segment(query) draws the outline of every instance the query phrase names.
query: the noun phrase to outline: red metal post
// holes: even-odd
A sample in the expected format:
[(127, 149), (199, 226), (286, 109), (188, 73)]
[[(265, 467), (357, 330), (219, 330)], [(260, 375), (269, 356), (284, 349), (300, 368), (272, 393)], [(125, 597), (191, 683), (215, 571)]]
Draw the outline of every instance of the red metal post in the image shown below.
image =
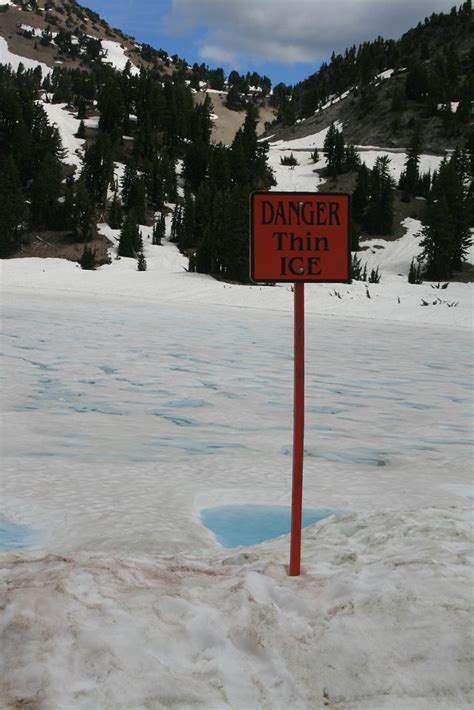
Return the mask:
[(294, 282), (294, 416), (292, 498), (290, 552), (289, 576), (300, 576), (301, 543), (302, 519), (303, 460), (304, 456), (304, 340), (304, 282)]

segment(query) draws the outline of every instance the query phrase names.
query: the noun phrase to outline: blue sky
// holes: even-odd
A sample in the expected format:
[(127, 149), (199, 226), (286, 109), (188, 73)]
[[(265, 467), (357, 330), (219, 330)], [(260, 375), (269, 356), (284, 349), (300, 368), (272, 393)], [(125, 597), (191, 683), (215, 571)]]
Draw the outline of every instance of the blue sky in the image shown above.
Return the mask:
[(273, 82), (295, 83), (317, 70), (321, 62), (329, 59), (333, 50), (341, 53), (346, 47), (382, 36), (395, 39), (434, 11), (449, 11), (455, 0), (332, 0), (83, 0), (83, 4), (96, 11), (112, 25), (144, 42), (185, 58), (189, 63), (204, 62), (211, 67), (223, 66), (226, 72), (234, 68), (243, 73), (255, 70), (270, 77)]

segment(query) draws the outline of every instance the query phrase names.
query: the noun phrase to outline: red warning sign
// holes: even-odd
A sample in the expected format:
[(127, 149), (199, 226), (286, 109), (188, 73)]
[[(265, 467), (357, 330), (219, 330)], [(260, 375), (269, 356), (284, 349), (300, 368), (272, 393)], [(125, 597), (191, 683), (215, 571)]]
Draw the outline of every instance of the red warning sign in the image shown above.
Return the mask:
[(329, 193), (253, 192), (250, 199), (250, 276), (253, 282), (350, 282), (350, 198), (349, 194)]

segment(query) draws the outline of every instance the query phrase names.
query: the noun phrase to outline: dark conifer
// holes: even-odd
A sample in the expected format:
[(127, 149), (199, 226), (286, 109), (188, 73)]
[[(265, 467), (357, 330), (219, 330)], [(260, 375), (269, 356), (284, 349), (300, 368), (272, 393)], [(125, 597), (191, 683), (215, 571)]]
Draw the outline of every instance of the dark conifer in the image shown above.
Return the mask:
[(41, 227), (49, 229), (55, 229), (58, 225), (59, 205), (58, 201), (62, 191), (61, 184), (62, 179), (61, 166), (58, 160), (49, 152), (39, 166), (34, 180), (30, 188), (30, 216), (31, 222), (34, 227)]
[(121, 204), (117, 195), (115, 192), (109, 209), (108, 218), (108, 222), (109, 226), (113, 229), (120, 229), (123, 219), (123, 212)]
[(21, 247), (21, 238), (23, 223), (26, 216), (26, 205), (22, 193), (18, 171), (13, 157), (10, 154), (0, 165), (0, 258), (4, 258), (9, 256)]
[(363, 224), (365, 220), (365, 216), (369, 198), (370, 190), (370, 172), (365, 163), (362, 163), (358, 171), (355, 189), (352, 198), (352, 208), (354, 220), (359, 224)]
[(147, 269), (147, 263), (144, 255), (142, 251), (138, 254), (137, 261), (137, 270), (140, 271), (146, 271)]
[(421, 266), (419, 262), (415, 264), (415, 260), (413, 258), (410, 265), (408, 277), (408, 281), (410, 284), (414, 284), (418, 285), (422, 283), (421, 272)]
[(400, 177), (399, 184), (399, 188), (404, 191), (404, 201), (408, 201), (417, 194), (420, 180), (419, 169), (419, 165), (421, 149), (421, 129), (418, 123), (415, 129), (410, 145), (407, 151), (407, 156), (404, 169)]
[(81, 268), (84, 270), (95, 270), (95, 253), (85, 242), (82, 255), (80, 261)]
[(385, 155), (377, 158), (373, 169), (370, 176), (370, 195), (364, 220), (364, 224), (370, 233), (381, 235), (387, 235), (392, 233), (393, 225), (393, 202), (394, 198), (393, 181), (389, 172), (389, 158)]
[(78, 130), (76, 134), (76, 137), (80, 139), (85, 139), (86, 135), (86, 132), (84, 122), (85, 121), (81, 120), (80, 123)]
[(142, 252), (143, 246), (142, 240), (137, 221), (133, 213), (129, 213), (125, 219), (121, 230), (118, 249), (118, 256), (136, 258), (138, 253)]
[(92, 234), (91, 226), (94, 220), (94, 210), (85, 181), (84, 177), (81, 176), (76, 186), (75, 200), (73, 218), (73, 227), (76, 238), (87, 243), (90, 239)]
[(184, 173), (185, 179), (189, 187), (193, 192), (197, 192), (206, 175), (208, 164), (210, 151), (208, 145), (201, 141), (190, 144), (187, 151), (184, 163)]
[(87, 147), (84, 158), (83, 171), (83, 176), (91, 198), (97, 204), (106, 204), (108, 188), (113, 178), (113, 165), (112, 144), (108, 134), (99, 131), (97, 139), (91, 146)]

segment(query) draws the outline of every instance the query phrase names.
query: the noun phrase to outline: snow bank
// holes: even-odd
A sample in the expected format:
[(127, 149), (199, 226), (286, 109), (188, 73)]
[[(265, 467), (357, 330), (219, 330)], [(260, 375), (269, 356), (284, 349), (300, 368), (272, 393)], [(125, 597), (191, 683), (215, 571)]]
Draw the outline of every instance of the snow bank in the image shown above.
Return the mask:
[[(187, 273), (188, 260), (179, 253), (174, 245), (168, 244), (164, 247), (150, 247), (152, 252), (144, 252), (150, 260), (146, 273), (137, 273), (135, 259), (121, 259), (90, 274), (81, 270), (76, 264), (58, 259), (27, 259), (9, 260), (2, 264), (2, 287), (10, 292), (29, 292), (31, 288), (42, 293), (70, 293), (82, 298), (92, 293), (101, 298), (125, 298), (132, 293), (137, 298), (158, 303), (171, 300), (181, 304), (191, 303), (272, 311), (293, 312), (293, 296), (290, 285), (270, 287), (231, 285), (216, 281), (209, 276)], [(311, 284), (306, 287), (306, 308), (308, 313), (343, 318), (410, 323), (470, 329), (472, 325), (473, 284), (451, 283), (447, 291), (435, 292), (427, 281), (421, 285), (408, 285), (407, 278), (411, 258), (419, 253), (419, 240), (407, 236), (403, 242), (384, 243), (384, 249), (376, 249), (377, 240), (366, 243), (371, 249), (359, 253), (360, 258), (371, 266), (379, 266), (382, 278), (380, 284), (369, 284), (369, 300), (366, 285), (360, 281), (349, 284)], [(427, 308), (422, 305), (423, 300), (431, 302), (441, 294), (444, 303)], [(128, 272), (127, 279), (122, 278), (124, 269)], [(140, 227), (146, 236), (147, 227)]]
[(378, 74), (375, 78), (375, 80), (385, 80), (389, 79), (393, 75), (394, 71), (393, 69), (388, 69)]
[(26, 70), (32, 69), (41, 68), (43, 77), (52, 72), (52, 69), (44, 63), (31, 59), (29, 59), (13, 53), (9, 50), (7, 41), (2, 37), (0, 37), (0, 63), (5, 64), (10, 64), (13, 70), (17, 71), (21, 63)]
[[(406, 163), (407, 157), (406, 152), (392, 152), (388, 150), (384, 150), (380, 148), (376, 150), (367, 150), (362, 146), (358, 146), (360, 149), (360, 157), (362, 162), (366, 164), (369, 169), (373, 168), (377, 159), (383, 155), (387, 155), (389, 159), (389, 170), (391, 175), (397, 183)], [(420, 154), (419, 169), (422, 174), (429, 171), (432, 173), (438, 169), (443, 159), (443, 156)]]
[(296, 580), (285, 576), (286, 540), (232, 555), (127, 558), (79, 553), (57, 556), (9, 555), (2, 568), (4, 615), (2, 625), (4, 664), (0, 695), (8, 704), (32, 702), (51, 707), (141, 708), (146, 707), (261, 709), (344, 707), (359, 710), (407, 708), (414, 710), (459, 710), (471, 707), (472, 692), (468, 633), (472, 617), (472, 580), (464, 560), (472, 541), (471, 526), (460, 511), (424, 509), (411, 512), (360, 516), (311, 527), (303, 533), (304, 575)]
[(123, 71), (129, 61), (131, 65), (130, 70), (131, 75), (137, 75), (140, 73), (138, 68), (133, 63), (130, 57), (127, 56), (123, 47), (118, 42), (107, 40), (102, 40), (101, 43), (103, 48), (107, 54), (103, 62), (110, 64), (119, 71)]
[(281, 158), (291, 156), (291, 150), (271, 149), (268, 155), (268, 162), (273, 171), (277, 184), (272, 190), (295, 191), (315, 191), (323, 181), (315, 171), (324, 166), (324, 160), (315, 164), (307, 153), (300, 152), (293, 154), (298, 163), (296, 166), (289, 166), (281, 165)]
[(66, 110), (66, 104), (57, 104), (43, 103), (42, 105), (47, 115), (50, 122), (58, 127), (63, 146), (67, 151), (64, 160), (66, 164), (75, 166), (79, 171), (82, 167), (82, 152), (85, 141), (75, 136), (79, 128), (80, 122), (70, 111)]
[[(381, 147), (357, 145), (361, 161), (372, 170), (378, 157), (387, 155), (390, 161), (389, 170), (394, 180), (398, 181), (407, 159), (406, 153), (403, 149), (397, 150), (385, 149)], [(270, 162), (274, 168), (276, 157), (272, 158), (271, 152), (284, 151), (306, 151), (323, 150), (325, 140), (329, 127), (321, 131), (303, 138), (286, 141), (280, 140), (269, 142), (270, 152)], [(420, 157), (419, 169), (422, 173), (437, 170), (444, 156), (423, 154)], [(338, 130), (343, 130), (343, 124), (337, 121), (335, 125)], [(316, 168), (321, 169), (325, 167), (325, 160), (322, 161)], [(300, 161), (300, 156), (294, 156)], [(281, 189), (289, 189), (285, 187)]]
[[(324, 141), (329, 130), (329, 126), (327, 128), (303, 138), (286, 141), (280, 140), (271, 142), (269, 146), (273, 149), (288, 150), (308, 150), (323, 149)], [(343, 130), (343, 124), (336, 120), (335, 127), (339, 130)]]

